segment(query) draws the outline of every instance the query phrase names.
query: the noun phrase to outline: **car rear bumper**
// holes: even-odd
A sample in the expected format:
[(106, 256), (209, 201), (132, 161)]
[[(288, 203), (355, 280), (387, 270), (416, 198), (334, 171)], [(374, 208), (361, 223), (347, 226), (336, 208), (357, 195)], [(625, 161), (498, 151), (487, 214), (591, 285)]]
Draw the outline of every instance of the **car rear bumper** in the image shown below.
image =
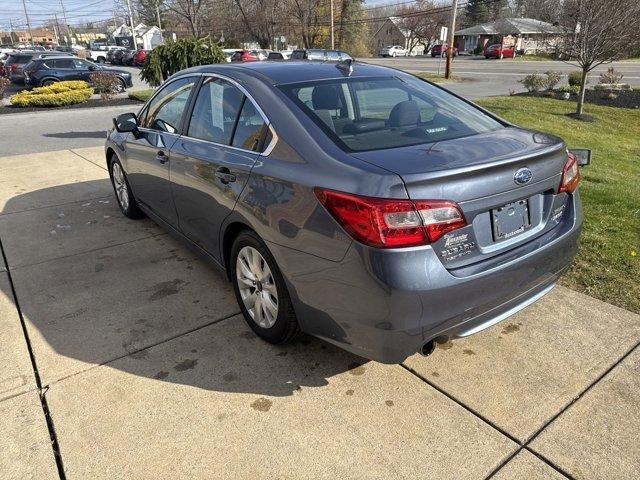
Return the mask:
[(484, 269), (480, 264), (447, 271), (430, 246), (393, 250), (375, 249), (354, 243), (341, 262), (333, 262), (297, 252), (293, 253), (276, 245), (270, 246), (287, 280), (298, 318), (304, 331), (324, 339), (361, 356), (385, 363), (399, 363), (431, 340), (453, 338), (470, 335), (503, 320), (547, 293), (570, 264), (576, 252), (583, 219), (578, 192), (572, 196), (566, 219), (552, 230), (526, 244), (493, 258)]

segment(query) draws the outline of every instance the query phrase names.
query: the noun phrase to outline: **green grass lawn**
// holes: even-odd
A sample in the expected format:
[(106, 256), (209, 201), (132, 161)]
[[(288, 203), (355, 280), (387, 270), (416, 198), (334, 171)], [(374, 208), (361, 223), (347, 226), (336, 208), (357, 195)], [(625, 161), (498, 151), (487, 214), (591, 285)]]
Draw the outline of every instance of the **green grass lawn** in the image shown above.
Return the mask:
[(155, 92), (156, 90), (152, 88), (149, 89), (133, 91), (128, 93), (128, 97), (131, 99), (138, 100), (144, 102), (150, 98)]
[[(436, 73), (428, 72), (417, 72), (419, 73), (414, 73), (414, 75), (434, 83), (451, 82), (457, 82), (463, 80), (459, 76), (455, 75), (451, 75), (449, 79), (445, 79), (443, 72), (440, 76)], [(444, 72), (444, 66), (443, 69)]]
[(552, 99), (519, 97), (487, 97), (478, 103), (502, 117), (521, 126), (555, 134), (563, 138), (570, 147), (587, 147), (592, 149), (592, 164), (581, 170), (582, 178), (580, 188), (585, 214), (585, 222), (579, 253), (573, 266), (561, 282), (569, 287), (621, 307), (640, 313), (640, 110), (590, 105), (585, 105), (585, 112), (597, 118), (592, 124), (567, 118), (564, 114), (575, 110), (575, 103)]

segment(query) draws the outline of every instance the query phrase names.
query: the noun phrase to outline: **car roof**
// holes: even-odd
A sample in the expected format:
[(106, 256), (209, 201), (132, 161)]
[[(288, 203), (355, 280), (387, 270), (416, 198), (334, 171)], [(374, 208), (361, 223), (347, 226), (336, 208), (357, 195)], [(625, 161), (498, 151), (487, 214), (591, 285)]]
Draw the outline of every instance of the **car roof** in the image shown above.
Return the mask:
[[(339, 62), (308, 61), (310, 60), (294, 61), (289, 60), (285, 62), (273, 62), (265, 61), (255, 62), (215, 64), (200, 66), (181, 71), (177, 75), (188, 73), (217, 73), (222, 75), (227, 74), (231, 75), (235, 72), (257, 73), (268, 83), (275, 84), (294, 83), (337, 78), (343, 78), (344, 74), (336, 67)], [(407, 75), (397, 70), (380, 66), (357, 62), (352, 62), (353, 69), (351, 77), (385, 77)]]

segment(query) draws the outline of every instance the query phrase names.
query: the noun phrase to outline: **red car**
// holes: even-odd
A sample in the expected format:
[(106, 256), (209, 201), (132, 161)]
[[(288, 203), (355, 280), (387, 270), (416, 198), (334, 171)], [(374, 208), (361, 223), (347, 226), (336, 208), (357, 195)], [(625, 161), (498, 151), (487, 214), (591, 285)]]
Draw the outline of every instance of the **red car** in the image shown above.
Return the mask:
[(231, 56), (231, 62), (245, 62), (260, 61), (259, 57), (253, 52), (246, 50), (240, 50), (236, 52)]
[(138, 66), (142, 66), (147, 58), (150, 52), (150, 50), (138, 49), (133, 56), (133, 61), (134, 65)]
[(486, 47), (485, 48), (483, 53), (486, 58), (497, 58), (501, 59), (505, 57), (515, 57), (515, 50), (514, 46), (504, 46), (500, 44), (493, 44)]
[[(434, 46), (433, 46), (431, 50), (431, 56), (435, 58), (437, 56), (442, 56), (446, 55), (448, 49), (448, 45), (446, 44), (439, 44)], [(454, 57), (458, 55), (458, 48), (454, 47), (453, 50), (452, 54)]]

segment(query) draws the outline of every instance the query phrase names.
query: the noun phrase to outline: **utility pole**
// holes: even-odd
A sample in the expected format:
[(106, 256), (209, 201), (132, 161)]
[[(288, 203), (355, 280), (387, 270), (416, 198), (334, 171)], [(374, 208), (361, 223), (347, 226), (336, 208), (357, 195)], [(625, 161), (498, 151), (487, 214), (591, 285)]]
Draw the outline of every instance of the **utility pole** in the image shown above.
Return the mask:
[(65, 46), (69, 46), (70, 42), (71, 42), (69, 25), (68, 22), (66, 12), (64, 5), (63, 0), (60, 0), (60, 3), (62, 10), (64, 22), (65, 30), (67, 34), (65, 37)]
[(137, 45), (135, 35), (134, 27), (134, 23), (131, 6), (130, 0), (126, 0), (128, 10), (129, 20), (130, 25), (133, 44), (134, 50), (137, 49)]
[(451, 69), (453, 56), (454, 46), (454, 36), (458, 3), (458, 0), (453, 0), (451, 20), (451, 24), (449, 32), (449, 39), (447, 49), (447, 55), (445, 73), (445, 78), (449, 79), (451, 74)]
[(334, 30), (334, 5), (333, 0), (330, 0), (330, 5), (331, 25), (331, 49), (335, 49)]
[(60, 45), (59, 33), (59, 27), (57, 15), (58, 14), (54, 13), (55, 24), (54, 25), (54, 32), (56, 40), (56, 44), (59, 45)]
[(28, 14), (26, 6), (25, 0), (22, 0), (25, 15), (27, 28), (28, 30), (30, 40), (32, 47), (34, 44), (33, 37), (32, 33)]
[(162, 43), (164, 43), (164, 38), (163, 34), (162, 29), (161, 19), (159, 5), (160, 3), (159, 0), (157, 4), (156, 2), (156, 11), (158, 27), (159, 28), (161, 37)]
[(13, 22), (11, 18), (9, 19), (10, 27), (10, 43), (12, 44), (16, 43), (14, 41), (14, 35), (13, 30), (14, 30), (13, 26)]

